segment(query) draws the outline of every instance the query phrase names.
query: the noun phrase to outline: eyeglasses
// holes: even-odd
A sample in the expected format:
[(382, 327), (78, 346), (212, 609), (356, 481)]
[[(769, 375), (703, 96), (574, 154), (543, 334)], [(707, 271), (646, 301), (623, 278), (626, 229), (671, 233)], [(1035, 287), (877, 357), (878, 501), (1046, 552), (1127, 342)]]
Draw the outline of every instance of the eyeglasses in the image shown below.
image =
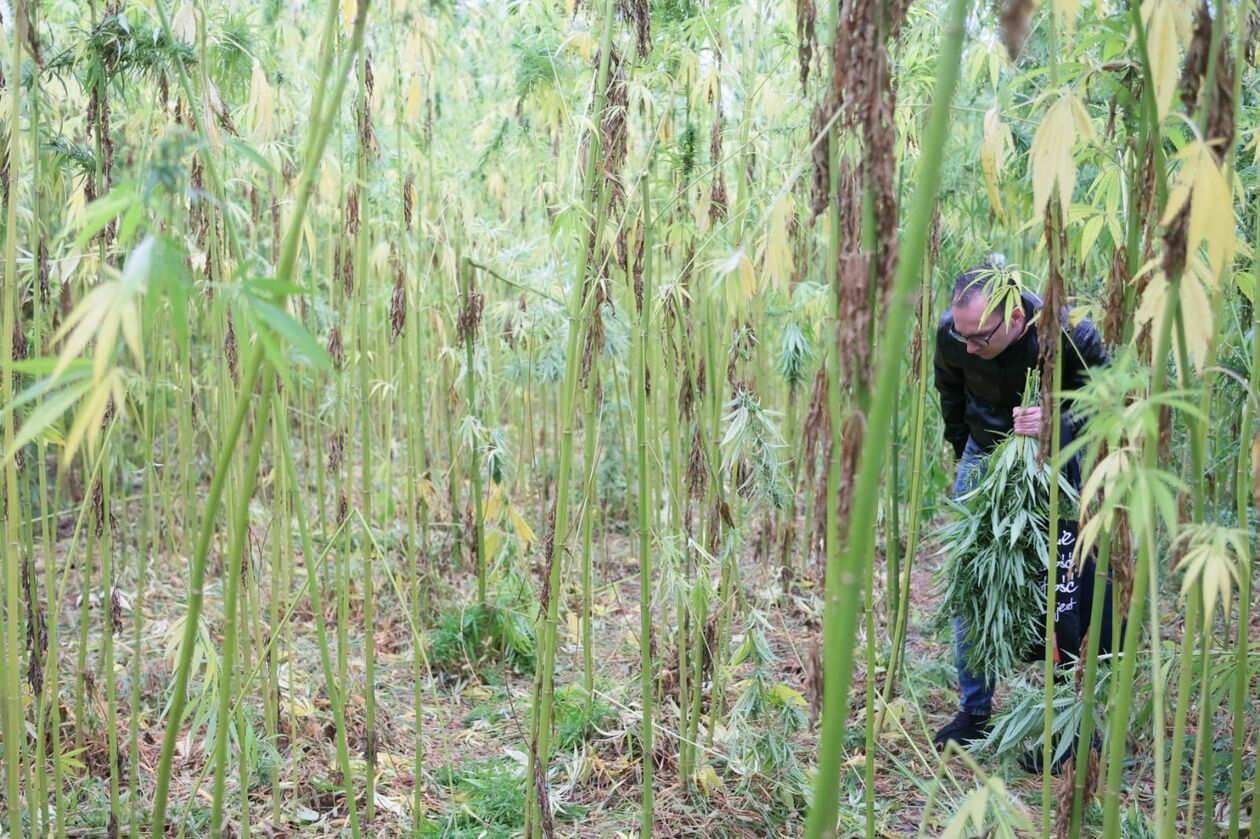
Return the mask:
[(949, 327), (948, 332), (951, 337), (960, 342), (966, 344), (973, 344), (979, 347), (986, 347), (999, 329), (1000, 329), (1004, 322), (1000, 320), (991, 330), (986, 333), (981, 335), (965, 335), (957, 331), (953, 324)]

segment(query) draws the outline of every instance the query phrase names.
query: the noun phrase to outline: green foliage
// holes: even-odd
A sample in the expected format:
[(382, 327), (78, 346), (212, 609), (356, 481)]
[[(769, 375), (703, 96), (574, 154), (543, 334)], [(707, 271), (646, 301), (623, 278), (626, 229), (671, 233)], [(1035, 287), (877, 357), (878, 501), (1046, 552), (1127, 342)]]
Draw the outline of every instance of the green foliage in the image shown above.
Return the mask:
[(526, 582), (515, 574), (509, 574), (494, 591), (493, 603), (468, 605), (446, 611), (439, 615), (428, 635), (427, 653), (432, 666), (447, 672), (472, 671), (488, 660), (501, 660), (518, 673), (533, 672), (537, 645), (534, 630), (534, 612), (536, 608)]
[[(1017, 796), (1010, 792), (1000, 778), (991, 775), (965, 798), (941, 834), (944, 839), (960, 839), (978, 835), (1014, 839), (1031, 829), (1031, 824), (1021, 808)], [(974, 834), (973, 829), (983, 832)]]
[[(993, 718), (993, 728), (983, 743), (1000, 759), (1017, 757), (1026, 749), (1041, 741), (1044, 729), (1045, 686), (1020, 678), (1015, 678), (1006, 683), (1008, 692), (1000, 710)], [(1054, 685), (1053, 710), (1054, 718), (1052, 735), (1054, 744), (1053, 761), (1058, 762), (1072, 745), (1081, 727), (1084, 706), (1070, 673), (1064, 672)], [(1100, 661), (1094, 692), (1095, 731), (1105, 731), (1105, 713), (1111, 669)]]
[(1072, 517), (1077, 494), (1065, 477), (1051, 466), (1037, 463), (1038, 442), (1035, 438), (1013, 435), (1001, 443), (982, 463), (983, 476), (973, 490), (947, 502), (955, 515), (939, 534), (947, 559), (942, 571), (946, 589), (942, 620), (960, 616), (967, 627), (968, 662), (973, 671), (999, 680), (1008, 676), (1021, 664), (1027, 651), (1042, 643), (1046, 600), (1042, 588), (1053, 541), (1048, 540), (1050, 481), (1059, 480), (1062, 516)]
[(780, 451), (785, 446), (782, 436), (773, 422), (770, 413), (761, 407), (759, 400), (747, 390), (739, 388), (725, 407), (726, 432), (720, 444), (723, 454), (723, 467), (736, 477), (736, 486), (741, 495), (755, 501), (762, 500), (778, 510), (787, 505), (789, 489)]
[[(506, 839), (520, 835), (525, 823), (525, 795), (524, 768), (517, 764), (505, 761), (482, 761), (447, 765), (434, 772), (437, 783), (448, 790), (459, 802), (441, 820), (426, 827), (421, 834), (456, 839), (467, 837)], [(554, 816), (561, 820), (571, 820), (580, 814), (580, 808), (564, 805), (555, 808)]]
[(435, 772), (438, 783), (464, 798), (464, 806), (458, 806), (440, 822), (440, 831), (430, 834), (451, 837), (505, 837), (517, 834), (524, 827), (525, 791), (523, 773), (520, 768), (506, 763), (488, 761), (459, 767), (448, 765)]
[[(196, 55), (192, 45), (168, 39), (160, 27), (146, 20), (136, 18), (124, 10), (102, 18), (89, 35), (85, 46), (88, 54), (99, 60), (88, 63), (85, 86), (100, 80), (109, 81), (119, 77), (145, 75), (153, 78), (173, 72), (177, 63), (189, 67), (196, 63)], [(79, 67), (78, 58), (74, 52), (68, 51), (58, 55), (49, 62), (48, 69), (55, 71), (67, 71)]]
[(515, 84), (516, 95), (519, 100), (524, 100), (537, 90), (554, 87), (558, 85), (556, 45), (537, 38), (519, 40), (513, 44), (517, 57)]
[(815, 357), (807, 324), (803, 327), (793, 320), (785, 326), (780, 339), (780, 349), (775, 366), (790, 388), (796, 388), (805, 380), (811, 363)]
[(758, 791), (773, 801), (791, 809), (802, 806), (810, 785), (799, 762), (798, 746), (792, 737), (807, 726), (806, 701), (800, 693), (787, 685), (773, 681), (769, 669), (776, 659), (764, 635), (764, 619), (754, 613), (746, 629), (743, 640), (732, 661), (732, 665), (751, 664), (752, 671), (732, 709), (728, 721), (732, 743), (733, 770), (741, 776), (741, 786)]
[(589, 695), (581, 685), (571, 684), (556, 690), (552, 709), (555, 727), (554, 744), (558, 751), (571, 751), (589, 741), (617, 720), (617, 713), (613, 707), (597, 696)]

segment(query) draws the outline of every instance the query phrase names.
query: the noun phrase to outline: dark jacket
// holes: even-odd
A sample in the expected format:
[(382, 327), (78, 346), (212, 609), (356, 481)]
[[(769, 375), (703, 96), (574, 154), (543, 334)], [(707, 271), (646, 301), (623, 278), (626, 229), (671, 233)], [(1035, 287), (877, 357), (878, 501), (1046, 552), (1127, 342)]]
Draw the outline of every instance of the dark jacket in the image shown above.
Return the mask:
[[(935, 361), (935, 385), (939, 393), (944, 425), (944, 437), (953, 446), (956, 456), (961, 457), (969, 435), (984, 450), (992, 449), (1013, 427), (1012, 409), (1021, 405), (1027, 372), (1039, 364), (1039, 344), (1035, 325), (994, 359), (984, 359), (968, 353), (965, 345), (949, 334), (953, 321), (952, 313), (947, 311), (939, 320)], [(1080, 388), (1087, 379), (1086, 368), (1104, 365), (1108, 360), (1101, 337), (1090, 320), (1086, 318), (1069, 330), (1066, 309), (1061, 314), (1062, 392)], [(1041, 298), (1029, 292), (1022, 292), (1025, 314), (1031, 319), (1041, 308)], [(1073, 432), (1079, 428), (1080, 420), (1068, 422)], [(1063, 414), (1069, 417), (1070, 403), (1064, 401)]]

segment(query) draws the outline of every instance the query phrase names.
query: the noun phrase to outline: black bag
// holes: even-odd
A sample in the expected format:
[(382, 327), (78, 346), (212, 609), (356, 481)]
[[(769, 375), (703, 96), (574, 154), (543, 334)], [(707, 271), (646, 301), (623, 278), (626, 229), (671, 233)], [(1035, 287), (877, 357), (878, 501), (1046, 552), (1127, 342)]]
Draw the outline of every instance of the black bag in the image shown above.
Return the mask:
[[(1078, 521), (1064, 520), (1059, 523), (1059, 535), (1057, 547), (1055, 640), (1056, 644), (1056, 664), (1068, 666), (1087, 651), (1081, 649), (1090, 624), (1096, 570), (1095, 556), (1092, 551), (1078, 573), (1075, 565), (1074, 552), (1078, 531)], [(1112, 652), (1113, 604), (1113, 580), (1108, 573), (1099, 631), (1099, 655)], [(1039, 644), (1026, 652), (1025, 661), (1043, 660), (1044, 648)], [(1044, 597), (1047, 581), (1044, 576), (1039, 586)], [(1120, 633), (1123, 638), (1123, 626)]]

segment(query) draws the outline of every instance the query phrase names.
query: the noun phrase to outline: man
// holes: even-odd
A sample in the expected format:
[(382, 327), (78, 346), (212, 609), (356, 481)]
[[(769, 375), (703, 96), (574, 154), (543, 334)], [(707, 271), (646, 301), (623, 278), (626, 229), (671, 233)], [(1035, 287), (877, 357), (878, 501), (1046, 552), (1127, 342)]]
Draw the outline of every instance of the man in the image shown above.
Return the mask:
[[(967, 491), (980, 476), (972, 474), (986, 452), (992, 449), (1009, 433), (1038, 437), (1041, 424), (1041, 407), (1021, 407), (1028, 370), (1038, 367), (1040, 350), (1035, 319), (1044, 316), (1040, 297), (1020, 289), (1000, 264), (985, 263), (956, 277), (949, 311), (939, 320), (935, 361), (935, 384), (939, 393), (946, 441), (952, 445), (958, 461), (954, 495)], [(939, 749), (952, 739), (963, 746), (982, 738), (989, 732), (994, 685), (966, 667), (964, 641), (967, 629), (960, 618), (954, 618), (955, 655), (961, 696), (959, 714), (936, 734), (934, 741)], [(1086, 382), (1087, 368), (1106, 364), (1107, 358), (1100, 336), (1088, 318), (1071, 327), (1066, 310), (1058, 314), (1061, 325), (1062, 391), (1079, 388)], [(1065, 445), (1079, 428), (1079, 421), (1070, 420), (1066, 402), (1063, 407), (1062, 441)], [(1081, 473), (1076, 459), (1064, 468), (1064, 474), (1079, 490)]]

